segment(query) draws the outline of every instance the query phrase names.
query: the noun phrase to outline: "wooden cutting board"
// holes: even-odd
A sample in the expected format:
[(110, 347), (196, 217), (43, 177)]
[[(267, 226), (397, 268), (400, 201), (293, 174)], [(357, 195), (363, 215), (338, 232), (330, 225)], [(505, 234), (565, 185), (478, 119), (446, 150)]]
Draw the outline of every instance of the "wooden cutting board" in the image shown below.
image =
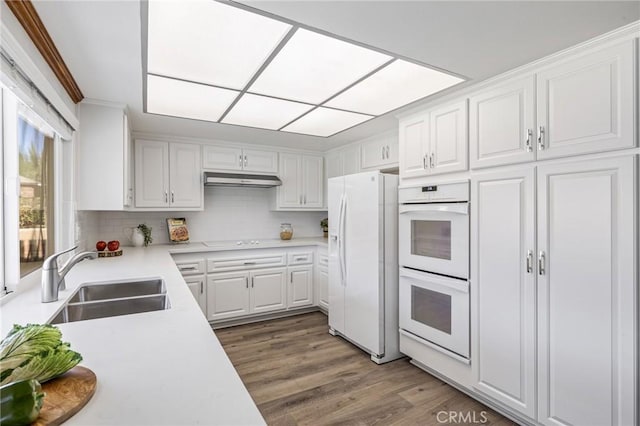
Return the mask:
[(84, 407), (91, 398), (95, 392), (97, 382), (96, 375), (88, 368), (81, 366), (76, 366), (63, 375), (59, 377), (42, 384), (42, 389), (46, 394), (39, 416), (32, 425), (41, 426), (56, 426), (61, 424), (73, 416)]

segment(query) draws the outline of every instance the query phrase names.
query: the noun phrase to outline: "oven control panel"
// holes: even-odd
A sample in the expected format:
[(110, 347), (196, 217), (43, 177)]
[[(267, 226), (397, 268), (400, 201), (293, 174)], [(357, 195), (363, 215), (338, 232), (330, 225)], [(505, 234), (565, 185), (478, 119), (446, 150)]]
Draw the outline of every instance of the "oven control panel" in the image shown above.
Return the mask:
[(465, 182), (450, 183), (435, 185), (425, 185), (406, 187), (399, 188), (399, 204), (421, 203), (436, 202), (469, 202), (469, 181), (463, 181)]

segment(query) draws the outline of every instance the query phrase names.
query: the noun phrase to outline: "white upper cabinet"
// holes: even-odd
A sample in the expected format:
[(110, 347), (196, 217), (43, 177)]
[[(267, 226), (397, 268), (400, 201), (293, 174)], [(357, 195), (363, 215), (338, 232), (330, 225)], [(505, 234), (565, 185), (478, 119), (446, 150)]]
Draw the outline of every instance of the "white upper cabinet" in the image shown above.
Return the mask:
[(436, 174), (467, 170), (467, 99), (435, 109), (430, 112), (429, 165), (429, 170), (430, 174)]
[(202, 208), (203, 186), (201, 179), (201, 168), (200, 145), (194, 144), (135, 140), (135, 208), (176, 208), (197, 209)]
[(209, 170), (240, 171), (255, 173), (278, 173), (278, 153), (274, 151), (222, 146), (216, 145), (205, 145), (203, 149), (203, 157), (202, 168)]
[(355, 144), (339, 150), (329, 152), (326, 156), (326, 172), (327, 178), (330, 178), (338, 176), (342, 176), (350, 174), (359, 173), (361, 169), (360, 164), (360, 144)]
[(280, 156), (279, 176), (282, 181), (282, 185), (276, 188), (276, 210), (321, 210), (324, 205), (324, 158), (320, 156), (285, 153), (281, 153)]
[(194, 173), (194, 171), (199, 171), (201, 160), (200, 155), (201, 149), (200, 145), (181, 143), (172, 143), (169, 145), (170, 151), (169, 161), (170, 205), (173, 207), (184, 207), (188, 208), (199, 207), (201, 204), (201, 194), (203, 190), (203, 184), (201, 178), (201, 173)]
[(341, 151), (332, 151), (326, 155), (325, 162), (326, 160), (326, 172), (327, 178), (337, 177), (343, 175), (343, 171), (344, 157)]
[(361, 156), (361, 169), (374, 169), (389, 168), (397, 166), (398, 162), (398, 138), (397, 133), (392, 135), (387, 135), (362, 142), (360, 150)]
[(429, 121), (429, 114), (420, 114), (404, 120), (401, 120), (399, 124), (399, 136), (400, 174), (401, 178), (408, 178), (424, 176), (427, 174), (427, 161)]
[(169, 207), (169, 144), (165, 142), (159, 142), (136, 140), (135, 145), (135, 207)]
[(466, 99), (458, 102), (443, 105), (424, 113), (415, 115), (400, 121), (399, 135), (400, 151), (400, 175), (402, 179), (467, 170), (467, 106)]
[(469, 128), (470, 158), (471, 168), (476, 168), (531, 161), (535, 160), (535, 78), (533, 74), (492, 87), (472, 96), (469, 101)]
[(84, 101), (78, 105), (78, 117), (81, 123), (81, 127), (78, 133), (77, 153), (77, 209), (82, 210), (125, 210), (133, 205), (133, 180), (131, 174), (131, 168), (132, 147), (128, 122), (124, 106), (116, 106), (88, 101)]
[(635, 40), (628, 40), (612, 46), (594, 49), (570, 56), (539, 69), (533, 74), (488, 87), (470, 98), (470, 157), (471, 169), (495, 166), (634, 147), (634, 80)]
[(537, 73), (537, 83), (538, 159), (549, 158), (634, 147), (634, 68), (635, 40), (630, 40), (608, 48), (593, 51), (543, 69)]

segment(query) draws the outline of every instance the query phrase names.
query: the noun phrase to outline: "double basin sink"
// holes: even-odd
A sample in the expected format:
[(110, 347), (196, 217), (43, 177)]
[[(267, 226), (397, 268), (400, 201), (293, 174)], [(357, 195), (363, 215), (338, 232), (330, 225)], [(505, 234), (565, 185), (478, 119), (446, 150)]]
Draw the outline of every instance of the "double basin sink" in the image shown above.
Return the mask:
[(169, 309), (170, 305), (166, 292), (166, 286), (163, 279), (158, 278), (142, 279), (122, 281), (116, 281), (84, 284), (78, 288), (62, 309), (49, 323), (56, 324), (140, 313)]

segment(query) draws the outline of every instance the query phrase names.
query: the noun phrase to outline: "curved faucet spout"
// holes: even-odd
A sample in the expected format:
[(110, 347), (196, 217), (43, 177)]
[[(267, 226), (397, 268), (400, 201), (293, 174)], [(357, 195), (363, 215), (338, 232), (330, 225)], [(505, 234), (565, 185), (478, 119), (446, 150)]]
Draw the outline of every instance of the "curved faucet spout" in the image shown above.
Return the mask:
[(42, 297), (41, 299), (43, 303), (53, 302), (58, 300), (58, 292), (65, 289), (64, 277), (75, 264), (85, 259), (96, 259), (98, 256), (97, 252), (81, 252), (72, 257), (62, 268), (58, 269), (57, 258), (62, 254), (76, 249), (77, 246), (70, 249), (59, 252), (52, 255), (44, 261), (42, 269)]

